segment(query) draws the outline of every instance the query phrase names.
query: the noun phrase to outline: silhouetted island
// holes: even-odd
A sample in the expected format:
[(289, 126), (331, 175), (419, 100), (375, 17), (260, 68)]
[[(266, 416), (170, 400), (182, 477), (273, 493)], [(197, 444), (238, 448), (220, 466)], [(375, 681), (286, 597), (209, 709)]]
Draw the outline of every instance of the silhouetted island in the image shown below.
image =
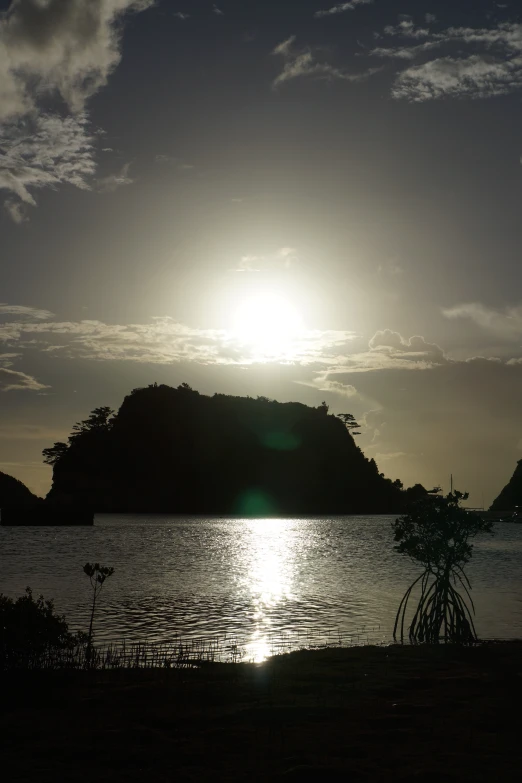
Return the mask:
[(75, 425), (68, 444), (58, 443), (43, 452), (47, 463), (54, 465), (53, 484), (47, 500), (88, 506), (99, 512), (152, 512), (221, 515), (309, 515), (400, 512), (411, 499), (427, 493), (420, 485), (403, 491), (401, 482), (386, 479), (373, 460), (365, 457), (348, 430), (357, 426), (352, 416), (331, 416), (325, 403), (316, 409), (299, 403), (281, 403), (261, 397), (256, 399), (222, 395), (204, 396), (184, 384), (177, 389), (157, 384), (134, 390), (125, 399), (116, 416), (108, 407), (95, 409), (88, 419)]
[(5, 526), (92, 525), (94, 521), (94, 513), (83, 503), (81, 507), (76, 507), (69, 502), (63, 500), (57, 503), (37, 497), (20, 481), (11, 476), (0, 472), (0, 525)]
[(510, 480), (493, 502), (490, 508), (491, 512), (514, 512), (518, 507), (522, 507), (522, 460), (518, 460), (516, 468)]
[(21, 481), (7, 474), (0, 472), (0, 508), (7, 506), (24, 506), (33, 504), (38, 502), (39, 500)]

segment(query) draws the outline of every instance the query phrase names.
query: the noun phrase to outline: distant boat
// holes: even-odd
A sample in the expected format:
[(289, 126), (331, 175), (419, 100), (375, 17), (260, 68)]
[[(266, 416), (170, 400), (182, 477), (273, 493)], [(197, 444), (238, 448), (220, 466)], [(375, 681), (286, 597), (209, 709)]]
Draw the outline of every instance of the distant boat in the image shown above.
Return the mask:
[(3, 526), (92, 526), (94, 522), (94, 512), (69, 505), (56, 505), (43, 502), (34, 505), (8, 506), (2, 507), (0, 523)]

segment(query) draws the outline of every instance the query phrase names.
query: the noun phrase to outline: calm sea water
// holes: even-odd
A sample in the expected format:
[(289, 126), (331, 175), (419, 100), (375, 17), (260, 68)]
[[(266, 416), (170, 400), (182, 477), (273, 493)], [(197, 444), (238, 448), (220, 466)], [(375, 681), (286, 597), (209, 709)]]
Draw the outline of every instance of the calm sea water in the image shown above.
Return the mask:
[[(250, 658), (261, 660), (273, 650), (295, 648), (307, 643), (331, 643), (340, 638), (345, 643), (390, 641), (396, 609), (406, 587), (418, 572), (413, 563), (393, 551), (392, 517), (365, 517), (246, 520), (233, 519), (100, 515), (92, 528), (0, 528), (0, 592), (15, 597), (29, 585), (35, 593), (54, 598), (58, 611), (65, 613), (73, 630), (88, 628), (89, 583), (81, 568), (87, 560), (115, 567), (115, 573), (103, 590), (96, 622), (97, 641), (167, 641), (179, 636), (187, 640), (236, 639)], [(473, 560), (469, 570), (477, 612), (477, 629), (480, 637), (522, 638), (522, 525), (497, 523), (494, 536), (477, 540)]]

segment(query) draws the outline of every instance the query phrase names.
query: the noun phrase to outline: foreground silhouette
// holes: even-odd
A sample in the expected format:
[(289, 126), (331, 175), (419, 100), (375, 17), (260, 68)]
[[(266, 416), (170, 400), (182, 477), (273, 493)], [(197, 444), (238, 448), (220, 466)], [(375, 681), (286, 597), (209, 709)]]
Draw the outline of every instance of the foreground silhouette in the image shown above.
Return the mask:
[(410, 586), (403, 597), (397, 613), (394, 628), (394, 639), (400, 627), (400, 638), (403, 642), (407, 607), (414, 588), (420, 583), (421, 596), (409, 628), (410, 642), (436, 644), (440, 641), (468, 644), (478, 641), (473, 619), (474, 607), (470, 592), (472, 587), (464, 571), (472, 556), (473, 546), (470, 540), (481, 533), (492, 533), (492, 522), (484, 519), (460, 506), (461, 501), (467, 500), (469, 494), (456, 491), (444, 497), (432, 496), (413, 504), (407, 515), (397, 520), (393, 525), (396, 551), (407, 556), (422, 567), (422, 573)]
[(53, 485), (47, 499), (54, 502), (71, 502), (97, 511), (186, 513), (256, 516), (401, 512), (413, 498), (427, 494), (419, 485), (403, 492), (400, 481), (393, 482), (379, 473), (375, 460), (368, 460), (355, 443), (350, 431), (357, 425), (352, 416), (330, 416), (326, 404), (314, 409), (299, 403), (280, 403), (263, 398), (254, 399), (220, 395), (204, 396), (184, 385), (176, 389), (155, 384), (127, 395), (117, 415), (109, 408), (96, 408), (86, 420), (75, 425), (68, 444), (58, 443), (43, 452), (46, 461), (54, 466)]
[(0, 723), (4, 780), (82, 783), (164, 781), (340, 781), (417, 783), (519, 781), (522, 755), (516, 712), (522, 692), (520, 669), (522, 645), (505, 643), (473, 647), (449, 646), (400, 646), (304, 651), (276, 657), (262, 665), (207, 664), (201, 667), (171, 670), (112, 672), (9, 672), (0, 679), (3, 701)]

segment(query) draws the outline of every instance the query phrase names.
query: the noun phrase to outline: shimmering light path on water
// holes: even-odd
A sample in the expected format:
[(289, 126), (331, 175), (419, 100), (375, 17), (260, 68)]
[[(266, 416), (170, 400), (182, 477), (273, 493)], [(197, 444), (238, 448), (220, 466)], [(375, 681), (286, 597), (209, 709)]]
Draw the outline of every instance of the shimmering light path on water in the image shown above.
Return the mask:
[[(73, 629), (87, 629), (89, 588), (81, 567), (88, 560), (115, 567), (116, 572), (103, 591), (96, 624), (98, 641), (167, 641), (180, 635), (185, 640), (227, 638), (237, 641), (249, 657), (260, 661), (274, 650), (301, 646), (309, 641), (316, 643), (332, 642), (340, 637), (344, 643), (390, 641), (395, 611), (406, 587), (418, 572), (413, 564), (393, 551), (392, 517), (357, 517), (310, 519), (269, 519), (253, 520), (101, 515), (93, 528), (0, 528), (0, 592), (12, 596), (20, 595), (27, 585), (47, 597), (54, 597), (57, 609), (66, 614)], [(478, 540), (470, 572), (477, 611), (477, 631), (484, 637), (522, 638), (522, 525), (496, 524), (494, 537)]]

